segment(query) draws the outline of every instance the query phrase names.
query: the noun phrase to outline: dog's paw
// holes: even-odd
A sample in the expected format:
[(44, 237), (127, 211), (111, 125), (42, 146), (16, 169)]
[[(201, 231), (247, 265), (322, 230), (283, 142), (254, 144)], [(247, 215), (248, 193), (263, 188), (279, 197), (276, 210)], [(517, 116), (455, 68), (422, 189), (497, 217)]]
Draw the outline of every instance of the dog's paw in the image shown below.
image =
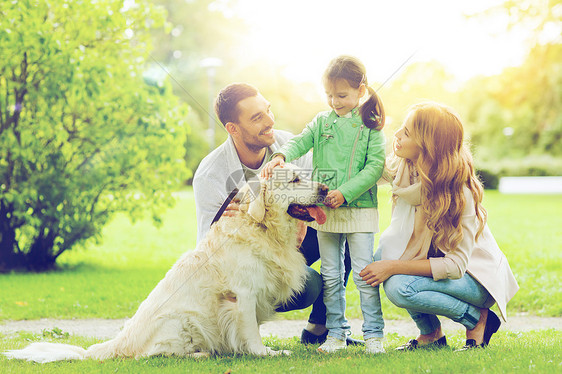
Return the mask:
[(211, 354), (208, 352), (193, 352), (195, 353), (191, 353), (187, 356), (189, 357), (197, 359), (200, 359), (209, 358)]
[(288, 350), (283, 350), (277, 351), (272, 349), (268, 347), (266, 347), (267, 355), (272, 356), (284, 355), (288, 356), (292, 354), (292, 352)]

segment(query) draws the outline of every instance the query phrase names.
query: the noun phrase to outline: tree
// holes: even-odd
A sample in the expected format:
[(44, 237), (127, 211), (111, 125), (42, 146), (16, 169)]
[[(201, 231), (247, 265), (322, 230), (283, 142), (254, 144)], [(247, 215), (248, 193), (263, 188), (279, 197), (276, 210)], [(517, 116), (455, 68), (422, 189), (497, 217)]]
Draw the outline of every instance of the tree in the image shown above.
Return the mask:
[(61, 253), (92, 237), (98, 237), (102, 227), (115, 212), (127, 212), (133, 219), (148, 210), (157, 223), (163, 208), (174, 203), (169, 191), (188, 177), (183, 160), (186, 125), (186, 107), (179, 104), (165, 80), (155, 85), (146, 84), (142, 73), (150, 46), (150, 30), (163, 25), (164, 13), (147, 1), (125, 2), (113, 0), (71, 1), (22, 0), (18, 1), (2, 1), (0, 8), (0, 48), (2, 55), (0, 62), (0, 271), (21, 268), (40, 271), (52, 268)]
[[(378, 93), (385, 106), (386, 118), (385, 130), (388, 135), (392, 134), (402, 125), (403, 121), (408, 113), (408, 109), (413, 105), (420, 102), (429, 100), (443, 103), (453, 107), (457, 106), (455, 91), (455, 81), (453, 75), (447, 71), (445, 67), (437, 61), (422, 61), (415, 62), (407, 66), (388, 84), (380, 88)], [(377, 89), (376, 83), (371, 85)], [(389, 145), (393, 142), (386, 140)]]
[[(215, 125), (215, 145), (222, 143), (227, 138), (227, 133), (216, 117), (214, 111), (209, 109), (209, 97), (214, 98), (222, 87), (233, 82), (246, 82), (256, 86), (272, 105), (272, 109), (276, 117), (276, 128), (285, 129), (298, 134), (319, 110), (326, 110), (327, 106), (313, 85), (294, 83), (280, 73), (283, 67), (274, 62), (257, 58), (251, 53), (247, 53), (248, 37), (251, 33), (251, 27), (238, 14), (236, 10), (237, 0), (155, 0), (167, 9), (167, 24), (170, 32), (160, 31), (154, 35), (158, 42), (152, 55), (155, 61), (165, 66), (174, 80), (174, 92), (192, 108), (192, 133), (187, 141), (188, 153), (188, 166), (194, 171), (202, 158), (209, 152), (207, 129), (209, 121)], [(221, 59), (222, 65), (215, 70), (214, 84), (210, 86), (206, 68), (201, 63), (208, 57)], [(321, 80), (322, 71), (318, 71), (317, 81)]]
[[(210, 120), (216, 126), (214, 144), (220, 144), (226, 137), (226, 131), (222, 131), (222, 126), (216, 117), (214, 111), (209, 109), (209, 96), (214, 97), (220, 88), (233, 80), (239, 80), (236, 70), (242, 59), (239, 46), (247, 30), (242, 20), (230, 13), (233, 0), (199, 0), (195, 1), (177, 0), (156, 0), (156, 2), (167, 10), (167, 30), (161, 29), (154, 33), (156, 43), (152, 56), (154, 64), (164, 66), (174, 81), (174, 93), (193, 109), (192, 115), (194, 132), (187, 142), (189, 154), (188, 165), (194, 170), (202, 158), (209, 152), (208, 135), (205, 133)], [(201, 63), (208, 58), (216, 58), (222, 61), (223, 68), (217, 68), (214, 87), (210, 87), (207, 70)]]
[(508, 29), (525, 28), (530, 31), (529, 43), (532, 45), (539, 43), (547, 43), (560, 42), (560, 37), (562, 29), (562, 0), (506, 0), (474, 16), (491, 16), (499, 14), (507, 17), (508, 25)]
[(513, 1), (509, 0), (475, 16), (481, 18), (499, 13), (508, 19), (508, 29), (523, 28), (528, 30), (529, 54), (520, 66), (507, 68), (497, 76), (475, 78), (464, 87), (461, 101), (464, 105), (464, 111), (468, 113), (468, 126), (473, 129), (473, 141), (479, 145), (479, 153), (486, 159), (494, 160), (498, 158), (516, 157), (520, 158), (532, 155), (546, 155), (556, 158), (562, 157), (562, 116), (559, 108), (562, 101), (562, 46), (561, 42), (562, 18), (562, 0), (535, 0)]

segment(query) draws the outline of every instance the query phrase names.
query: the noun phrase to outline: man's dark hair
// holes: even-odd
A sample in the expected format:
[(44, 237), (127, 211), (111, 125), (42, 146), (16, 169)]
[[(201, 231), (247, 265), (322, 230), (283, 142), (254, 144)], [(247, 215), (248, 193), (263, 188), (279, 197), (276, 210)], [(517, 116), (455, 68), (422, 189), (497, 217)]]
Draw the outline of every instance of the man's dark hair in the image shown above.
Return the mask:
[(237, 122), (239, 119), (239, 111), (237, 105), (240, 101), (249, 97), (253, 97), (258, 94), (258, 90), (254, 87), (248, 84), (242, 83), (234, 83), (227, 86), (220, 91), (215, 101), (215, 111), (219, 119), (224, 126), (229, 122)]

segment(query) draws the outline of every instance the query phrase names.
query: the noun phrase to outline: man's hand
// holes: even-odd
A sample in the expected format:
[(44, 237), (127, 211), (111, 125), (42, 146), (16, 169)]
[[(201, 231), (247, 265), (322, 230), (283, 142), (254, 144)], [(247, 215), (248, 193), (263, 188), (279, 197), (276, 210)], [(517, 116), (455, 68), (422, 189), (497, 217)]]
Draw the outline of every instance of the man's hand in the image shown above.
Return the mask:
[(283, 156), (281, 155), (276, 155), (275, 157), (264, 166), (260, 174), (262, 178), (268, 179), (272, 176), (273, 172), (273, 169), (278, 166), (283, 167), (285, 161)]
[(240, 209), (239, 201), (232, 200), (228, 205), (224, 211), (222, 215), (224, 217), (233, 217), (239, 214), (239, 207)]
[(307, 231), (307, 225), (302, 221), (298, 221), (297, 243), (297, 247), (300, 247), (305, 238)]
[(330, 191), (329, 191), (324, 201), (324, 204), (330, 208), (335, 209), (341, 206), (345, 201), (345, 199), (342, 193), (338, 190), (332, 190)]

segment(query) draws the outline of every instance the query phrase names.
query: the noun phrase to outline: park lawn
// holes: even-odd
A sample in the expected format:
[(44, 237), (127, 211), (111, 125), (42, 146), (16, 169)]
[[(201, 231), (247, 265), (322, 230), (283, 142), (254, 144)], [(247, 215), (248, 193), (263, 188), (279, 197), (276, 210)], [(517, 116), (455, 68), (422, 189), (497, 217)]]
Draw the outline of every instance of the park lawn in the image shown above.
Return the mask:
[[(316, 351), (317, 345), (305, 346), (299, 343), (296, 337), (288, 339), (265, 338), (263, 343), (275, 349), (287, 349), (292, 351), (291, 356), (271, 357), (258, 357), (246, 355), (229, 355), (199, 359), (165, 357), (113, 359), (100, 362), (91, 360), (64, 362), (57, 362), (42, 364), (17, 360), (9, 360), (0, 354), (0, 373), (70, 373), (111, 372), (150, 373), (154, 371), (173, 373), (179, 372), (246, 373), (336, 373), (347, 372), (414, 373), (427, 372), (436, 373), (475, 372), (498, 373), (517, 373), (521, 372), (558, 373), (562, 364), (562, 356), (559, 345), (562, 338), (562, 332), (552, 329), (539, 331), (532, 331), (525, 334), (500, 331), (494, 336), (488, 349), (478, 349), (467, 352), (454, 352), (453, 348), (460, 348), (464, 343), (464, 334), (459, 333), (447, 337), (451, 347), (439, 350), (420, 350), (413, 352), (397, 352), (393, 349), (404, 342), (406, 338), (390, 333), (385, 344), (388, 354), (373, 356), (366, 355), (362, 347), (351, 347), (346, 351), (335, 354), (322, 354)], [(51, 341), (82, 346), (86, 348), (97, 341), (95, 339), (72, 336), (60, 339), (46, 338), (38, 334), (22, 333), (16, 336), (0, 336), (0, 351), (25, 347), (31, 341)]]
[[(66, 252), (60, 258), (60, 270), (37, 274), (13, 273), (0, 275), (0, 320), (13, 320), (47, 318), (122, 318), (132, 316), (139, 305), (182, 253), (195, 247), (196, 225), (194, 203), (192, 190), (183, 191), (177, 205), (165, 213), (163, 224), (160, 228), (154, 227), (149, 219), (139, 221), (133, 224), (124, 215), (117, 215), (104, 230), (102, 244), (89, 243), (86, 247)], [(508, 259), (521, 288), (508, 306), (509, 313), (526, 313), (543, 316), (562, 316), (562, 298), (560, 289), (562, 228), (562, 195), (503, 195), (495, 191), (486, 191), (484, 204), (488, 211), (490, 228)], [(352, 318), (361, 318), (358, 293), (351, 279), (347, 291), (347, 317)], [(390, 222), (390, 196), (388, 187), (379, 191), (380, 226), (383, 230)], [(406, 312), (395, 307), (383, 296), (383, 308), (386, 319), (408, 318)], [(307, 319), (309, 310), (279, 314), (279, 318), (296, 319)]]

